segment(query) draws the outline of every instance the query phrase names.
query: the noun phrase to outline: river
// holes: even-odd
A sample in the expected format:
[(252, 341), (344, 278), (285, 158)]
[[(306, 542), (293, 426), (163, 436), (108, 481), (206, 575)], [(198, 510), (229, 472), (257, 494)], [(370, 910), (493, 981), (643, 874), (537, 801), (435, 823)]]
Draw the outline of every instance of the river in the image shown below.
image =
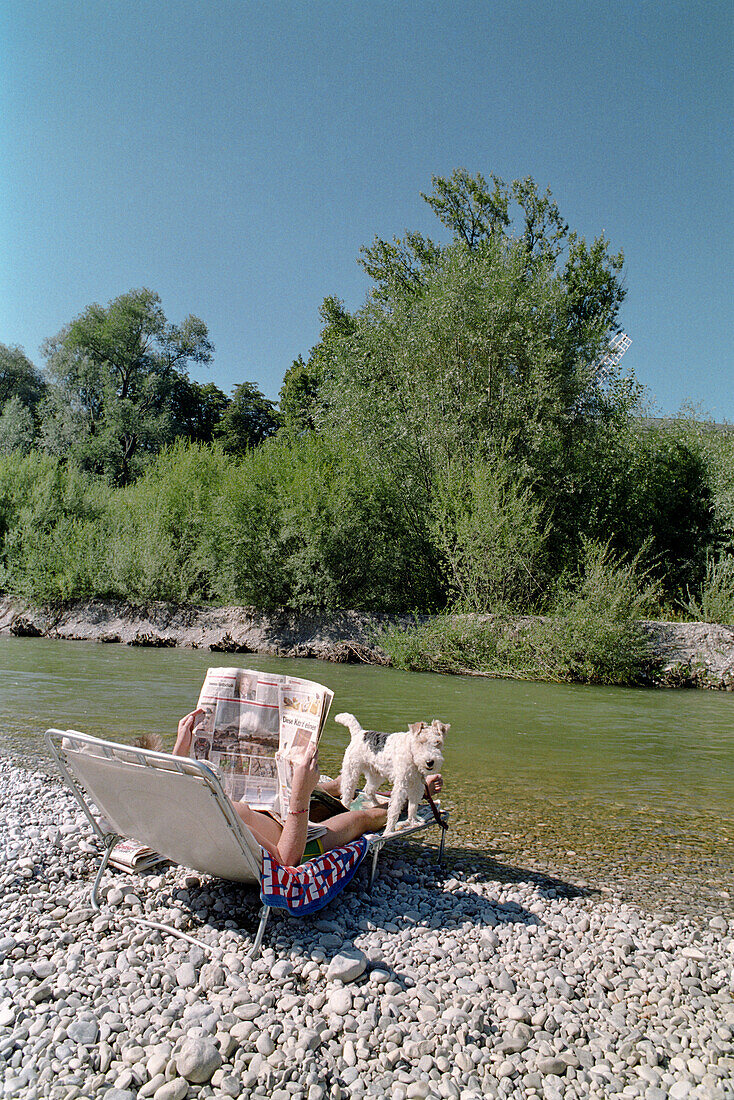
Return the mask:
[[(300, 675), (328, 684), (336, 693), (333, 713), (348, 709), (370, 728), (398, 729), (417, 719), (438, 717), (452, 724), (446, 745), (445, 802), (451, 809), (450, 859), (488, 860), (496, 878), (511, 879), (541, 873), (601, 895), (616, 893), (666, 915), (734, 913), (734, 698), (729, 694), (676, 690), (596, 688), (409, 673), (376, 667), (243, 655), (228, 656), (184, 648), (151, 649), (121, 645), (0, 637), (0, 754), (35, 767), (48, 767), (41, 734), (50, 725), (128, 741), (147, 729), (161, 732), (171, 744), (178, 717), (194, 706), (207, 665), (233, 665)], [(348, 734), (330, 719), (325, 729), (320, 756), (322, 770), (336, 773)]]

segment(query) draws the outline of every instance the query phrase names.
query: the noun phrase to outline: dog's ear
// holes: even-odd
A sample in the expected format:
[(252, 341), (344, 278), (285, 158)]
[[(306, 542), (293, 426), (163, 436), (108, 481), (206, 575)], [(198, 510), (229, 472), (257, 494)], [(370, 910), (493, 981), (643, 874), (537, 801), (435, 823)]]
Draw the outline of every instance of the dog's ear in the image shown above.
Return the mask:
[(420, 734), (422, 730), (426, 725), (426, 723), (422, 721), (418, 721), (420, 722), (413, 723), (409, 725), (409, 731), (412, 735), (416, 736)]
[(444, 723), (437, 719), (433, 719), (432, 725), (437, 729), (441, 736), (445, 736), (451, 727), (449, 723)]

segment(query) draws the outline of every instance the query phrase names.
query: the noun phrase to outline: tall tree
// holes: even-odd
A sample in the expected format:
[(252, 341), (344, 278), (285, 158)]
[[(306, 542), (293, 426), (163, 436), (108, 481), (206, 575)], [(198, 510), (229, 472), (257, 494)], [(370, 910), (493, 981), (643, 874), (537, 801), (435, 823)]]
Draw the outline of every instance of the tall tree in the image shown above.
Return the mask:
[(0, 413), (0, 455), (16, 452), (27, 454), (33, 447), (36, 431), (33, 415), (28, 406), (24, 404), (18, 396), (14, 395), (5, 402)]
[(210, 443), (214, 440), (218, 427), (229, 404), (226, 394), (213, 383), (201, 384), (181, 374), (175, 382), (172, 395), (171, 410), (174, 433), (194, 442)]
[(319, 309), (322, 326), (320, 340), (312, 350), (306, 363), (300, 355), (285, 374), (280, 393), (280, 417), (283, 428), (289, 433), (297, 436), (321, 428), (326, 415), (326, 385), (333, 377), (331, 358), (338, 349), (342, 341), (354, 332), (355, 323), (341, 300), (330, 295), (322, 303)]
[(41, 373), (28, 358), (21, 347), (16, 345), (10, 346), (0, 343), (0, 409), (10, 398), (17, 397), (21, 403), (30, 409), (34, 409), (43, 397), (45, 390), (45, 383)]
[(426, 540), (426, 553), (431, 553), (428, 529), (433, 526), (437, 485), (464, 480), (468, 493), (475, 459), (507, 454), (525, 483), (537, 486), (548, 515), (573, 513), (576, 501), (574, 452), (605, 422), (628, 413), (636, 400), (635, 386), (597, 368), (613, 332), (625, 291), (621, 276), (623, 260), (601, 235), (590, 243), (567, 226), (549, 190), (542, 192), (530, 177), (507, 184), (498, 177), (471, 176), (462, 168), (449, 177), (434, 177), (432, 194), (423, 196), (452, 237), (443, 244), (413, 232), (389, 242), (378, 238), (362, 251), (361, 262), (374, 283), (363, 308), (347, 319), (311, 354), (329, 362), (318, 394), (330, 429), (345, 433), (365, 448), (384, 475), (394, 477), (414, 528)]
[(220, 440), (225, 451), (231, 454), (243, 454), (255, 447), (275, 433), (280, 423), (275, 403), (265, 397), (257, 387), (250, 382), (243, 382), (233, 390), (232, 398), (223, 415), (216, 429), (216, 437)]
[(71, 449), (81, 464), (123, 485), (138, 473), (147, 459), (174, 436), (173, 402), (189, 363), (209, 363), (213, 350), (205, 323), (191, 314), (180, 325), (167, 321), (158, 294), (145, 288), (124, 293), (104, 307), (94, 303), (43, 346), (52, 383), (43, 427), (47, 449), (62, 455)]
[(568, 229), (549, 191), (540, 193), (533, 179), (516, 180), (509, 186), (493, 175), (490, 182), (459, 169), (450, 178), (434, 177), (434, 193), (424, 197), (454, 238), (442, 246), (413, 233), (391, 243), (378, 239), (363, 251), (361, 261), (375, 283), (365, 306), (311, 355), (328, 357), (331, 372), (323, 385), (333, 421), (380, 443), (380, 450), (402, 452), (404, 461), (414, 464), (426, 486), (439, 455), (442, 465), (479, 446), (510, 444), (528, 462), (539, 449), (562, 448), (584, 419), (603, 414), (619, 402), (613, 379), (595, 369), (613, 329), (625, 291), (621, 281), (622, 254), (612, 255), (603, 236), (590, 244)]

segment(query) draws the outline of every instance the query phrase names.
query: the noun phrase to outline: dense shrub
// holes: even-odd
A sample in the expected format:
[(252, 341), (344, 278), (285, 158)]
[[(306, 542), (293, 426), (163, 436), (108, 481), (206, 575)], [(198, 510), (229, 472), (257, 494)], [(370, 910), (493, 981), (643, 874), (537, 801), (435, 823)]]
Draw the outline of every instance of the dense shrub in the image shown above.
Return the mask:
[(626, 684), (645, 681), (652, 658), (648, 637), (638, 621), (654, 607), (657, 591), (640, 570), (637, 562), (617, 561), (607, 546), (586, 542), (584, 546), (584, 566), (579, 573), (565, 578), (559, 588), (556, 608), (551, 615), (521, 620), (504, 615), (484, 616), (451, 613), (417, 622), (408, 631), (392, 627), (383, 632), (379, 641), (397, 666), (410, 669), (461, 673), (477, 671), (490, 676), (589, 683)]
[(218, 595), (217, 579), (221, 562), (221, 541), (219, 501), (232, 459), (226, 458), (220, 447), (178, 443), (159, 455), (141, 478), (132, 485), (111, 493), (107, 519), (109, 535), (106, 556), (106, 575), (110, 593), (133, 602), (161, 599), (176, 602), (206, 602)]
[(584, 538), (610, 544), (617, 554), (632, 557), (642, 553), (642, 560), (660, 582), (663, 594), (670, 599), (690, 585), (699, 585), (703, 574), (707, 549), (714, 537), (713, 500), (709, 474), (699, 445), (664, 427), (638, 420), (628, 420), (623, 423), (612, 423), (593, 441), (586, 441), (576, 450), (575, 467), (558, 487), (544, 484), (538, 489), (551, 511), (551, 534), (552, 572), (560, 572), (568, 561), (582, 560)]
[(3, 586), (33, 599), (51, 602), (99, 593), (106, 541), (104, 526), (101, 522), (106, 512), (109, 495), (104, 487), (73, 464), (65, 464), (51, 457), (31, 454), (24, 458), (16, 454), (0, 460), (0, 533), (2, 537), (2, 560), (0, 578)]
[(688, 618), (698, 621), (726, 624), (734, 624), (734, 558), (727, 555), (717, 559), (710, 557), (707, 563), (706, 572), (702, 583), (698, 591), (692, 594), (690, 588), (680, 603)]
[(438, 482), (430, 526), (435, 543), (444, 558), (449, 594), (456, 610), (471, 612), (526, 610), (537, 600), (543, 574), (547, 530), (543, 522), (543, 508), (526, 480), (520, 477), (506, 453), (499, 453), (485, 460), (479, 459), (466, 470), (454, 465)]
[(242, 464), (231, 472), (221, 504), (223, 556), (221, 595), (229, 599), (265, 607), (286, 606), (307, 610), (326, 610), (346, 607), (390, 610), (439, 598), (435, 572), (426, 566), (425, 541), (412, 528), (401, 507), (400, 498), (389, 479), (378, 475), (357, 447), (348, 441), (310, 434), (298, 439), (272, 439), (246, 457)]

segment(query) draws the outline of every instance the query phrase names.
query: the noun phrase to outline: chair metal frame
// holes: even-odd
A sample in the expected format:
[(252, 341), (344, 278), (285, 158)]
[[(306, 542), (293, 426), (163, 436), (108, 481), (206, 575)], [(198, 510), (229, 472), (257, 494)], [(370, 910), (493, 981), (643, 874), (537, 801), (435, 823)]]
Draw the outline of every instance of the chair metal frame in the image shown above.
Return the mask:
[[(95, 794), (74, 771), (73, 760), (66, 753), (88, 754), (132, 767), (157, 768), (192, 777), (202, 782), (216, 802), (227, 832), (239, 848), (246, 862), (252, 859), (251, 843), (259, 847), (255, 839), (236, 813), (224, 791), (218, 776), (207, 762), (108, 741), (73, 730), (50, 728), (45, 732), (45, 742), (65, 782), (74, 796), (103, 848), (102, 858), (91, 891), (91, 906), (96, 911), (100, 911), (99, 892), (103, 875), (108, 865), (114, 846), (123, 836), (93, 812), (90, 802), (96, 803)], [(441, 833), (437, 861), (442, 863), (449, 813), (439, 807), (439, 821), (428, 806), (420, 806), (418, 812), (420, 819), (418, 824), (403, 827), (389, 834), (382, 832), (365, 834), (372, 857), (369, 875), (368, 890), (372, 887), (376, 874), (379, 853), (385, 845), (395, 840), (401, 840), (435, 826), (440, 826)], [(254, 941), (248, 955), (254, 958), (260, 950), (271, 906), (263, 904)], [(191, 937), (169, 926), (139, 919), (139, 923), (165, 931), (191, 941)], [(209, 945), (200, 944), (209, 950)]]

